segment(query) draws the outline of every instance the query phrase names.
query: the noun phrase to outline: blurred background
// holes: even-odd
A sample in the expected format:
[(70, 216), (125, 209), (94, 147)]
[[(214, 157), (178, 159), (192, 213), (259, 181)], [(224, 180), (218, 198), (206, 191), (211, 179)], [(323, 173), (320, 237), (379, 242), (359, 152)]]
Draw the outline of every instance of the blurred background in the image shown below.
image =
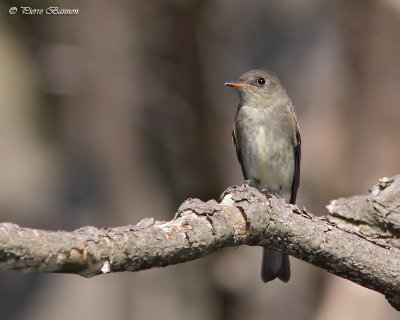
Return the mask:
[[(396, 0), (317, 1), (273, 0), (174, 0), (158, 1), (122, 0), (115, 3), (103, 0), (69, 1), (13, 1), (19, 12), (9, 15), (10, 1), (0, 1), (0, 221), (17, 223), (25, 227), (72, 230), (84, 225), (117, 226), (137, 223), (141, 218), (171, 219), (181, 202), (190, 196), (206, 200), (219, 197), (225, 188), (243, 181), (231, 138), (232, 124), (238, 101), (237, 94), (222, 85), (252, 68), (267, 68), (277, 73), (296, 106), (303, 142), (303, 153), (298, 204), (319, 215), (326, 212), (325, 205), (337, 197), (364, 194), (381, 177), (399, 174), (400, 101), (400, 2)], [(244, 319), (398, 319), (398, 315), (381, 295), (341, 279), (292, 257), (292, 279), (287, 285), (277, 280), (265, 286), (260, 279), (261, 248), (240, 247), (221, 251), (199, 260), (180, 265), (134, 273), (113, 274), (86, 279), (74, 275), (22, 274), (0, 270), (0, 319)], [(20, 6), (78, 8), (79, 15), (22, 15)]]

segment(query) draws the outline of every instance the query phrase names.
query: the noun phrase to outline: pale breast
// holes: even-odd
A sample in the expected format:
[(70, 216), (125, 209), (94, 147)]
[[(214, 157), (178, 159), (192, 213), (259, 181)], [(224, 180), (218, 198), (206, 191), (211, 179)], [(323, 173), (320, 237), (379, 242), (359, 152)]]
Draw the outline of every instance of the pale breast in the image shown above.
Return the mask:
[[(294, 160), (293, 133), (288, 120), (287, 122), (281, 114), (277, 115), (273, 110), (250, 108), (243, 106), (239, 111), (236, 117), (234, 126), (237, 142), (241, 151), (244, 169), (248, 178), (256, 181), (258, 189), (265, 189), (271, 193), (281, 195), (288, 201), (290, 200), (294, 171)], [(279, 119), (275, 117), (279, 115)]]

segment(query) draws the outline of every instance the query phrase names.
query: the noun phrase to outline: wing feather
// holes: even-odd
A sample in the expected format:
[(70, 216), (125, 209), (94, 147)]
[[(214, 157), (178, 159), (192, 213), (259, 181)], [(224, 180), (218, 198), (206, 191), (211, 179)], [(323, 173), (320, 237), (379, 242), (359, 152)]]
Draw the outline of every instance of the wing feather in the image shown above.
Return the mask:
[(235, 130), (233, 128), (232, 135), (233, 143), (234, 143), (236, 150), (237, 157), (241, 167), (244, 179), (247, 180), (247, 176), (245, 170), (243, 162), (243, 160), (240, 148), (237, 142)]
[(300, 179), (300, 171), (301, 149), (301, 137), (296, 117), (293, 108), (293, 107), (290, 103), (289, 108), (291, 109), (292, 113), (294, 116), (296, 133), (295, 134), (295, 139), (293, 147), (294, 147), (294, 155), (295, 167), (294, 174), (291, 191), (291, 197), (290, 202), (291, 204), (295, 204), (297, 195), (297, 191), (299, 187)]

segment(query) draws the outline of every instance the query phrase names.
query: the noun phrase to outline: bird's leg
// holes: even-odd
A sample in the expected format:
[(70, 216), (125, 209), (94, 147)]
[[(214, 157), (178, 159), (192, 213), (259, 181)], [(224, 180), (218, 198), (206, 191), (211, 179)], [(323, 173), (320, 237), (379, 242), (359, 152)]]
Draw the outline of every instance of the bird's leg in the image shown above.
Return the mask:
[(240, 184), (243, 185), (247, 185), (252, 187), (257, 188), (258, 183), (259, 185), (259, 180), (257, 179), (252, 178), (250, 179), (245, 180)]

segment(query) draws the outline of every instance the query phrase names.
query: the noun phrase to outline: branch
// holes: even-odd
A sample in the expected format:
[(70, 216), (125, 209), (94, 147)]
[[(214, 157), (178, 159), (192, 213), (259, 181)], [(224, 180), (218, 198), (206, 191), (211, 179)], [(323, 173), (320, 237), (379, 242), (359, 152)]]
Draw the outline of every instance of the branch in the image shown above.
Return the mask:
[(185, 262), (202, 257), (224, 247), (244, 245), (272, 247), (327, 270), (332, 273), (384, 294), (393, 307), (400, 311), (400, 251), (399, 246), (400, 224), (400, 175), (390, 179), (382, 180), (369, 195), (335, 200), (328, 207), (331, 221), (324, 217), (318, 217), (287, 203), (282, 199), (259, 192), (246, 184), (229, 188), (222, 194), (220, 203), (214, 200), (203, 202), (197, 199), (188, 199), (179, 208), (175, 219), (168, 222), (145, 219), (134, 226), (107, 228), (84, 227), (71, 232), (35, 230), (8, 223), (0, 223), (0, 265), (7, 269), (19, 271), (62, 272), (81, 274), (86, 277), (104, 273), (123, 271), (135, 271)]

